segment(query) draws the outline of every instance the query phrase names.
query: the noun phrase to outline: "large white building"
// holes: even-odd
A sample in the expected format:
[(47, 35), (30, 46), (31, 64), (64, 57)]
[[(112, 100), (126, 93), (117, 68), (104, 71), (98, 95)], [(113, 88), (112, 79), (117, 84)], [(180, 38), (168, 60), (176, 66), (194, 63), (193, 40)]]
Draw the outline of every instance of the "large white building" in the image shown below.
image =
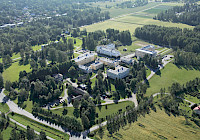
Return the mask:
[(95, 60), (95, 54), (93, 53), (87, 53), (83, 54), (74, 59), (75, 63), (78, 65), (83, 65), (91, 62)]
[(103, 54), (111, 57), (119, 57), (121, 55), (120, 52), (115, 49), (115, 44), (108, 44), (110, 45), (105, 45), (97, 46), (96, 51), (97, 49), (97, 53)]
[(127, 68), (119, 65), (115, 67), (115, 70), (111, 69), (108, 69), (107, 71), (107, 75), (109, 78), (116, 79), (121, 79), (127, 76), (128, 76), (129, 72), (129, 68)]
[(153, 57), (156, 57), (157, 53), (155, 50), (155, 47), (151, 45), (150, 45), (143, 47), (139, 49), (136, 49), (135, 54), (135, 55), (138, 59), (141, 58), (142, 58), (147, 54)]
[(115, 60), (113, 60), (106, 58), (102, 57), (104, 58), (97, 58), (96, 61), (101, 62), (105, 65), (109, 66), (110, 67), (117, 67), (115, 66), (119, 65), (119, 61)]

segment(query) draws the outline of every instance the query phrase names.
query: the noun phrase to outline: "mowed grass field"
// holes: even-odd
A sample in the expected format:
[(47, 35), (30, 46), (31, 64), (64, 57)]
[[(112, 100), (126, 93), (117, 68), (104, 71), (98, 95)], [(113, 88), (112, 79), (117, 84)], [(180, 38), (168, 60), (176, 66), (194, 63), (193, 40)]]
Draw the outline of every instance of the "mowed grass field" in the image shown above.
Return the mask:
[(168, 92), (168, 88), (173, 82), (177, 82), (181, 84), (183, 84), (190, 80), (192, 80), (196, 78), (196, 77), (200, 77), (200, 71), (198, 70), (180, 67), (180, 68), (175, 65), (172, 63), (168, 63), (161, 71), (161, 75), (157, 75), (155, 74), (149, 81), (149, 86), (150, 86), (147, 90), (147, 91), (146, 95), (149, 96), (155, 93), (161, 92), (160, 91), (161, 88), (165, 88), (166, 90), (166, 92)]
[(19, 79), (19, 75), (20, 71), (26, 70), (24, 71), (29, 72), (31, 71), (30, 66), (30, 64), (26, 65), (19, 65), (19, 63), (17, 62), (13, 63), (12, 64), (9, 68), (5, 69), (3, 73), (3, 77), (5, 82), (8, 81), (9, 81), (13, 82), (18, 80)]
[[(173, 115), (169, 116), (163, 111), (157, 108), (157, 112), (150, 111), (152, 112), (144, 117), (140, 116), (138, 119), (134, 124), (128, 125), (122, 129), (121, 129), (116, 133), (113, 134), (113, 137), (109, 137), (108, 131), (106, 130), (103, 137), (103, 140), (134, 140), (132, 139), (139, 140), (147, 140), (172, 139), (186, 140), (190, 139), (195, 140), (199, 140), (200, 136), (200, 129), (193, 122), (189, 121), (191, 125), (186, 125), (185, 122), (185, 118), (183, 117), (174, 117)], [(98, 133), (95, 136), (98, 138), (94, 138), (95, 140), (100, 139)]]

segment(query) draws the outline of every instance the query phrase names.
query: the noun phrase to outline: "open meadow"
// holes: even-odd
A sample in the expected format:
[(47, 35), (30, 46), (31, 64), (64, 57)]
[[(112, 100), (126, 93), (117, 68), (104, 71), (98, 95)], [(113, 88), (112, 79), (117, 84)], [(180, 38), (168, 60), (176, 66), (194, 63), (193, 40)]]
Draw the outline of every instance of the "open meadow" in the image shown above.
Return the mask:
[[(149, 115), (139, 117), (137, 121), (133, 124), (129, 125), (129, 124), (122, 129), (115, 133), (111, 136), (109, 135), (107, 129), (104, 133), (103, 140), (127, 140), (140, 139), (144, 140), (155, 139), (153, 140), (160, 139), (176, 139), (185, 140), (189, 139), (198, 140), (200, 136), (200, 130), (193, 122), (189, 121), (190, 125), (186, 125), (185, 118), (181, 116), (182, 117), (176, 117), (172, 115), (168, 116), (165, 112), (157, 108), (157, 112), (152, 111)], [(100, 140), (98, 133), (97, 133), (94, 138), (96, 140)]]
[(157, 75), (157, 74), (152, 77), (149, 81), (149, 86), (150, 86), (147, 90), (147, 91), (146, 95), (149, 96), (155, 93), (161, 92), (160, 91), (161, 88), (165, 88), (166, 90), (166, 92), (168, 92), (168, 88), (173, 82), (177, 82), (181, 84), (183, 84), (190, 80), (196, 79), (195, 78), (200, 76), (200, 71), (196, 69), (192, 68), (177, 67), (177, 66), (172, 63), (168, 63), (161, 71), (161, 74)]

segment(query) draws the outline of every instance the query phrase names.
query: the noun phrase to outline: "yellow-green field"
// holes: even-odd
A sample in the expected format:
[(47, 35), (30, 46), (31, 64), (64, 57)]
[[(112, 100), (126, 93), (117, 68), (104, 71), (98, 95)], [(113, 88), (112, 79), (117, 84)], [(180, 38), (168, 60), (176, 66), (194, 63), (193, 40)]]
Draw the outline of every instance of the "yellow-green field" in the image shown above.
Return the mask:
[[(116, 134), (115, 132), (111, 138), (107, 130), (105, 132), (103, 138), (103, 140), (134, 140), (132, 139), (141, 140), (146, 140), (153, 139), (151, 140), (162, 139), (170, 139), (189, 140), (187, 139), (199, 140), (200, 136), (200, 129), (193, 122), (189, 121), (191, 125), (187, 125), (186, 126), (184, 117), (174, 117), (173, 115), (169, 116), (163, 111), (162, 112), (159, 108), (156, 113), (152, 111), (152, 112), (144, 117), (140, 117), (137, 122), (133, 123), (135, 124), (128, 125), (122, 129), (120, 129)], [(99, 137), (98, 132), (95, 136), (98, 138), (94, 138), (95, 140), (99, 139)]]
[(26, 72), (30, 72), (31, 71), (30, 66), (30, 64), (26, 65), (19, 65), (19, 64), (17, 61), (16, 63), (12, 63), (12, 65), (8, 68), (4, 70), (3, 75), (4, 81), (9, 81), (13, 82), (18, 80), (19, 78), (19, 72), (25, 70)]

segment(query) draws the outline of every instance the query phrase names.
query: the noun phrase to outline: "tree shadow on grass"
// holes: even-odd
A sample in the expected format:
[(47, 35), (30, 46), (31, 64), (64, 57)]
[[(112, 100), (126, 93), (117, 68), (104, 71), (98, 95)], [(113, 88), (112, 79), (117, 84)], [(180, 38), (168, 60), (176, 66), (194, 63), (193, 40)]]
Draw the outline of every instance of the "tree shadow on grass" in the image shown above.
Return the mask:
[(158, 74), (161, 78), (161, 71), (159, 69), (156, 73), (157, 76)]
[(200, 71), (200, 66), (191, 66), (183, 65), (179, 65), (175, 64), (177, 68), (182, 69), (186, 69), (187, 71), (190, 70), (195, 70)]

